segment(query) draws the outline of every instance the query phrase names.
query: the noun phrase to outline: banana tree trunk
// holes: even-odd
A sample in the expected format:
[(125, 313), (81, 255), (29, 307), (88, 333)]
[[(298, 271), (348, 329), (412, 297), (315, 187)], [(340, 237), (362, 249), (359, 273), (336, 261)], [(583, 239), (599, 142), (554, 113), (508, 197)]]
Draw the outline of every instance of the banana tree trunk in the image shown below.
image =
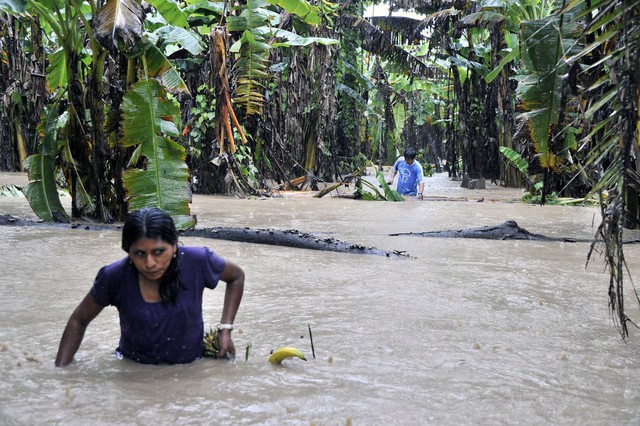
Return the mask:
[(97, 182), (97, 178), (93, 173), (89, 140), (90, 136), (90, 130), (85, 119), (85, 90), (82, 83), (82, 78), (79, 74), (78, 67), (81, 61), (76, 52), (65, 52), (67, 55), (68, 94), (68, 123), (66, 137), (66, 144), (68, 148), (68, 154), (65, 167), (72, 200), (72, 218), (78, 218), (85, 216), (91, 216), (95, 211), (95, 205), (91, 197), (92, 192), (89, 187)]
[[(29, 24), (22, 23), (8, 13), (5, 20), (0, 20), (0, 33), (2, 49), (7, 53), (6, 60), (0, 60), (0, 124), (0, 170), (9, 171), (23, 170), (24, 159), (34, 151), (29, 142), (36, 140), (37, 128), (45, 103), (49, 96), (45, 86), (44, 72), (46, 65), (41, 40), (41, 35), (36, 18)], [(27, 38), (31, 44), (31, 53), (29, 57), (25, 55), (23, 44)]]
[(108, 175), (110, 156), (106, 138), (106, 134), (104, 125), (105, 119), (103, 96), (103, 90), (104, 62), (108, 52), (102, 49), (96, 44), (94, 48), (93, 72), (89, 80), (88, 88), (89, 110), (93, 124), (91, 128), (92, 136), (91, 157), (92, 171), (96, 179), (93, 186), (94, 190), (96, 207), (96, 215), (102, 223), (111, 223), (114, 219), (114, 213), (124, 207), (124, 199), (119, 200), (115, 198), (111, 190), (112, 186)]
[[(336, 124), (337, 104), (335, 93), (335, 87), (336, 83), (335, 74), (336, 67), (334, 54), (336, 50), (334, 46), (315, 44), (311, 46), (310, 54), (314, 59), (314, 70), (318, 84), (316, 104), (319, 118), (316, 125), (316, 139), (317, 151), (315, 155), (318, 163), (313, 169), (308, 169), (320, 174), (324, 180), (332, 180), (332, 177), (337, 175), (334, 163), (328, 160), (336, 142), (337, 128)], [(329, 35), (324, 28), (318, 35), (324, 37)]]
[[(492, 82), (492, 86), (496, 88), (496, 98), (497, 108), (495, 120), (496, 126), (496, 135), (499, 146), (504, 146), (513, 150), (514, 110), (513, 99), (513, 91), (510, 87), (510, 81), (511, 67), (503, 67), (497, 78)], [(514, 165), (504, 157), (500, 162), (501, 173), (503, 184), (508, 187), (522, 187), (522, 176)], [(499, 26), (496, 26), (491, 33), (492, 59), (491, 67), (494, 68), (499, 64), (499, 56), (496, 54), (506, 47), (505, 37), (506, 31)]]
[(307, 174), (308, 169), (303, 166), (303, 170), (294, 166), (296, 162), (302, 160), (299, 164), (305, 164), (303, 159), (306, 154), (304, 137), (309, 133), (309, 129), (313, 124), (308, 114), (312, 103), (314, 86), (314, 79), (309, 77), (309, 71), (308, 58), (303, 49), (295, 47), (290, 49), (290, 62), (289, 73), (285, 84), (287, 97), (284, 127), (284, 136), (286, 145), (290, 147), (289, 158), (284, 157), (292, 166), (293, 175)]

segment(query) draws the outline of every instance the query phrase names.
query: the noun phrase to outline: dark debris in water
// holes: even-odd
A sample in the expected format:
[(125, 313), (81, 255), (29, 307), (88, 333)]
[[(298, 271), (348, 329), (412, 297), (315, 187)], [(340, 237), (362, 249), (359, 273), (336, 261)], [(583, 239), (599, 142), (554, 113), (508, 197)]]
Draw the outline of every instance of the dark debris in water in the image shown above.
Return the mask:
[(181, 231), (181, 235), (196, 237), (220, 239), (224, 240), (255, 243), (316, 250), (358, 254), (366, 254), (383, 256), (387, 257), (406, 258), (411, 257), (403, 251), (387, 251), (372, 247), (367, 247), (363, 245), (350, 243), (330, 238), (320, 238), (308, 233), (303, 233), (296, 230), (252, 229), (250, 233), (247, 228), (216, 227), (208, 229), (193, 229)]
[[(255, 229), (249, 228), (217, 227), (205, 229), (191, 229), (179, 231), (180, 235), (190, 237), (198, 237), (243, 242), (281, 246), (306, 249), (346, 253), (375, 255), (393, 258), (411, 258), (405, 251), (387, 251), (373, 247), (369, 247), (359, 244), (354, 244), (330, 238), (320, 238), (309, 233), (303, 233), (297, 230)], [(108, 230), (119, 231), (122, 226), (87, 222), (63, 223), (37, 221), (22, 219), (9, 215), (0, 215), (0, 226), (33, 226), (92, 231), (103, 231)]]

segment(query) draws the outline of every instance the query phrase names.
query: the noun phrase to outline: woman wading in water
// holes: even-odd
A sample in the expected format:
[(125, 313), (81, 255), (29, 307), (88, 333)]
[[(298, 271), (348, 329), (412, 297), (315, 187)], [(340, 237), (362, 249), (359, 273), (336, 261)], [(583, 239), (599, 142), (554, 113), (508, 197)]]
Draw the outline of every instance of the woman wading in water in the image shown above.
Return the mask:
[(56, 366), (65, 366), (71, 363), (82, 341), (87, 327), (107, 305), (113, 305), (118, 309), (120, 322), (121, 335), (116, 354), (142, 363), (155, 364), (189, 363), (203, 356), (204, 324), (202, 314), (203, 292), (205, 288), (214, 289), (220, 280), (227, 283), (220, 325), (218, 326), (219, 348), (219, 357), (235, 358), (235, 349), (231, 336), (234, 320), (242, 298), (244, 285), (244, 272), (239, 266), (220, 257), (206, 247), (190, 247), (178, 246), (178, 237), (174, 222), (168, 214), (157, 208), (147, 208), (133, 212), (127, 217), (122, 232), (122, 249), (129, 255), (100, 269), (90, 291), (72, 314), (63, 333), (55, 362)]

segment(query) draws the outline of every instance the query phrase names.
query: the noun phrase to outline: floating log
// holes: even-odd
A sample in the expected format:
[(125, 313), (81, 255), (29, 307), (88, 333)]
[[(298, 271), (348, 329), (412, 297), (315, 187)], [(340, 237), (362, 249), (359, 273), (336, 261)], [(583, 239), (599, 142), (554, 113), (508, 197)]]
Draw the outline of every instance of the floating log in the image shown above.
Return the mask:
[[(409, 258), (409, 255), (401, 251), (387, 251), (376, 248), (346, 242), (327, 237), (323, 238), (306, 233), (302, 233), (296, 230), (285, 230), (217, 227), (208, 229), (192, 229), (179, 231), (180, 235), (188, 237), (197, 237), (242, 242), (326, 251), (356, 254), (365, 254), (399, 258)], [(7, 226), (37, 226), (53, 228), (93, 230), (103, 231), (108, 230), (117, 231), (123, 227), (115, 225), (89, 223), (76, 223), (70, 224), (27, 220), (14, 217), (10, 215), (0, 215), (0, 225)]]
[(584, 242), (591, 242), (591, 240), (561, 237), (555, 238), (539, 234), (532, 233), (518, 226), (516, 222), (511, 219), (499, 225), (488, 226), (458, 230), (429, 231), (425, 232), (418, 232), (400, 233), (388, 234), (391, 236), (415, 236), (439, 238), (469, 238), (499, 240), (526, 240), (549, 241)]
[(306, 233), (302, 233), (296, 230), (284, 230), (241, 228), (218, 227), (209, 229), (193, 229), (180, 231), (181, 235), (193, 237), (199, 237), (271, 245), (346, 253), (365, 254), (369, 254), (390, 257), (409, 257), (406, 253), (399, 251), (387, 251), (371, 247), (346, 242), (327, 237), (322, 238)]

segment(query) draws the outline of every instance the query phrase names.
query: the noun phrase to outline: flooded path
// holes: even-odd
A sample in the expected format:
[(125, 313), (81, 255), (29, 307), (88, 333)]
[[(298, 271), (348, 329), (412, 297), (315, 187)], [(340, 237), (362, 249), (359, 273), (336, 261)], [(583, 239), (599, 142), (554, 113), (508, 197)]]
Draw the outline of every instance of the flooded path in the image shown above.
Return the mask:
[[(200, 228), (214, 226), (291, 229), (387, 250), (406, 251), (410, 259), (335, 253), (198, 238), (182, 238), (184, 245), (206, 245), (246, 269), (246, 293), (237, 318), (234, 341), (240, 355), (235, 363), (207, 360), (179, 366), (147, 366), (112, 358), (119, 335), (117, 311), (109, 307), (91, 324), (74, 364), (61, 370), (52, 366), (60, 337), (71, 311), (88, 291), (99, 267), (123, 256), (118, 232), (0, 227), (0, 318), (0, 425), (53, 424), (76, 425), (136, 424), (331, 425), (480, 425), (519, 424), (591, 425), (640, 423), (640, 333), (633, 329), (627, 342), (621, 341), (607, 307), (608, 277), (599, 258), (585, 268), (588, 243), (422, 238), (387, 234), (478, 227), (514, 220), (527, 231), (552, 237), (592, 238), (600, 216), (597, 207), (534, 206), (517, 203), (522, 191), (491, 186), (485, 190), (465, 191), (442, 174), (427, 179), (426, 200), (398, 203), (357, 201), (327, 196), (319, 200), (304, 194), (263, 199), (196, 196), (192, 207)], [(266, 362), (272, 349), (289, 344), (303, 350), (309, 361), (288, 360), (278, 368)], [(223, 291), (205, 292), (205, 326), (219, 321)], [(25, 199), (2, 197), (0, 213), (34, 218)], [(631, 244), (624, 251), (633, 275), (640, 278), (640, 247)], [(316, 359), (312, 359), (307, 326), (312, 328)], [(638, 307), (629, 296), (629, 316), (638, 317)], [(241, 354), (248, 344), (253, 349), (247, 362)]]

